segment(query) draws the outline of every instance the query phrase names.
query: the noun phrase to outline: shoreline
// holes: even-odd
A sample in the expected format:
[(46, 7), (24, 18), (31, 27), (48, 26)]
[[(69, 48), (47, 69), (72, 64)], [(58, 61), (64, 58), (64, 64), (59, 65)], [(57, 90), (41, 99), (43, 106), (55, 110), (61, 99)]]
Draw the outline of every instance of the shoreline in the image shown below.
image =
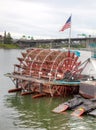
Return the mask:
[[(26, 49), (28, 47), (21, 47), (15, 44), (6, 44), (0, 43), (0, 49)], [(87, 51), (93, 51), (89, 48), (78, 48), (80, 47), (76, 48), (72, 48), (72, 47), (69, 49), (74, 50)], [(64, 49), (62, 48), (57, 48), (60, 49)], [(66, 46), (65, 48), (67, 49)], [(50, 48), (45, 48), (48, 49)], [(56, 48), (51, 48), (54, 49)]]
[(0, 43), (0, 49), (19, 49), (21, 48), (17, 45), (13, 44), (6, 44)]

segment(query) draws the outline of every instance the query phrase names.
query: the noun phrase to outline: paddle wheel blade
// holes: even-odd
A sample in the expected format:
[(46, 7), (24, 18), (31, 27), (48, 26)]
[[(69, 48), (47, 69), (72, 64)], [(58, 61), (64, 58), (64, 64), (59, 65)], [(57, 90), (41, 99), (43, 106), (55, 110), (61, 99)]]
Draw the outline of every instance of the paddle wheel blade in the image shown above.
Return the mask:
[(25, 61), (24, 60), (24, 58), (18, 58), (20, 57), (16, 58), (21, 62)]
[(9, 93), (12, 93), (17, 92), (22, 90), (22, 88), (13, 88), (15, 89), (11, 89), (7, 92)]
[(23, 57), (24, 59), (27, 55), (27, 53), (22, 52), (21, 54)]

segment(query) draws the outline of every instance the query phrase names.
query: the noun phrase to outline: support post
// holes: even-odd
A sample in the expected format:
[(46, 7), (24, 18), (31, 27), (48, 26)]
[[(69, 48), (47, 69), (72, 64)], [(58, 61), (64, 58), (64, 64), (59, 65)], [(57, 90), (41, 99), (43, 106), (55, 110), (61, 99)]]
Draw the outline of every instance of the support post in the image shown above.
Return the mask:
[(16, 79), (16, 88), (18, 88), (18, 79)]
[(39, 90), (40, 93), (42, 93), (42, 83), (40, 83)]

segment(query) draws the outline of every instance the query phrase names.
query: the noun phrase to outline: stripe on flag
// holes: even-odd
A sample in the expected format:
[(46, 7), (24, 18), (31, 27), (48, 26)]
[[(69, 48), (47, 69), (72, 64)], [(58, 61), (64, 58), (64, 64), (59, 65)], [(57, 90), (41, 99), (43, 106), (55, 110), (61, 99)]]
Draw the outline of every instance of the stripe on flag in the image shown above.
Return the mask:
[(60, 31), (63, 31), (71, 27), (71, 16), (70, 16), (64, 25), (61, 29)]

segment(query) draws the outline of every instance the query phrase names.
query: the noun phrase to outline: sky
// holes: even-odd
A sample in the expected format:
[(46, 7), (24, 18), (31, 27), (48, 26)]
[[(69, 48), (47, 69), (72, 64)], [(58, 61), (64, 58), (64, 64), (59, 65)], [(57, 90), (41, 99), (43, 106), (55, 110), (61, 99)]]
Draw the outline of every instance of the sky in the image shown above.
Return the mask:
[(4, 35), (4, 31), (9, 32), (10, 32), (12, 37), (15, 38), (21, 38), (24, 34), (26, 37), (32, 37), (35, 39), (62, 38), (68, 38), (69, 36), (69, 30), (71, 29), (68, 29), (63, 32), (59, 32), (59, 31), (65, 23), (66, 21), (70, 16), (72, 13), (71, 33), (71, 37), (79, 37), (78, 33), (79, 34), (86, 34), (87, 36), (92, 35), (92, 36), (96, 36), (96, 0), (0, 0), (0, 35)]

